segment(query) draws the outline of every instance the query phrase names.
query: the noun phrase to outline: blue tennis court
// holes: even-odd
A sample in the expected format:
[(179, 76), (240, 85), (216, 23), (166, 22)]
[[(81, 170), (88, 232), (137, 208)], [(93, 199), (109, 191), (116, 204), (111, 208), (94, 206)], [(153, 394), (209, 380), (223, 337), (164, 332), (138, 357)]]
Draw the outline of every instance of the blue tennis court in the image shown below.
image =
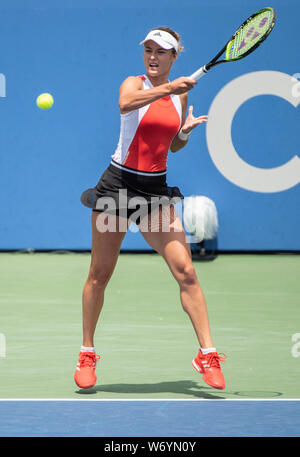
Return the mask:
[(300, 402), (296, 400), (286, 401), (250, 400), (232, 401), (228, 400), (156, 401), (104, 401), (86, 400), (82, 401), (54, 400), (37, 400), (19, 401), (0, 401), (0, 437), (7, 437), (157, 437), (300, 437)]

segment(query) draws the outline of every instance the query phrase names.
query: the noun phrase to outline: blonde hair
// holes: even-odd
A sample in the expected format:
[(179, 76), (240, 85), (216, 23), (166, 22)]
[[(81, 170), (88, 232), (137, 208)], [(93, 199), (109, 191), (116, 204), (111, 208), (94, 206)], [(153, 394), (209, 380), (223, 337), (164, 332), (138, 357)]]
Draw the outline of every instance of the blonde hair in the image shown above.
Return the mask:
[[(168, 27), (164, 27), (165, 26), (161, 27), (157, 27), (151, 30), (161, 30), (169, 33), (177, 40), (178, 44), (178, 53), (182, 52), (184, 48), (181, 45), (181, 38), (179, 34), (170, 28)], [(176, 51), (173, 47), (171, 52), (176, 53)]]

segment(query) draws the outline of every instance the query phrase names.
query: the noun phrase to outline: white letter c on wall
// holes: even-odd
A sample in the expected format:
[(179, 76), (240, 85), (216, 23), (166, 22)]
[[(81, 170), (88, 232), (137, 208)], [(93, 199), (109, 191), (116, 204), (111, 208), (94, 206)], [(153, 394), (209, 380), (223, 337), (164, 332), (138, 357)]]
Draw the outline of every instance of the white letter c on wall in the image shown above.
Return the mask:
[(268, 193), (284, 191), (297, 185), (300, 181), (300, 157), (295, 156), (283, 165), (278, 167), (267, 169), (255, 167), (244, 161), (237, 153), (232, 143), (231, 128), (234, 116), (239, 107), (250, 98), (261, 95), (272, 95), (280, 97), (291, 103), (296, 108), (300, 102), (300, 93), (296, 98), (292, 89), (294, 84), (300, 83), (296, 79), (284, 73), (272, 71), (263, 71), (246, 74), (235, 79), (222, 88), (213, 101), (208, 114), (208, 119), (206, 134), (208, 149), (211, 157), (216, 167), (229, 181), (242, 188), (256, 192)]

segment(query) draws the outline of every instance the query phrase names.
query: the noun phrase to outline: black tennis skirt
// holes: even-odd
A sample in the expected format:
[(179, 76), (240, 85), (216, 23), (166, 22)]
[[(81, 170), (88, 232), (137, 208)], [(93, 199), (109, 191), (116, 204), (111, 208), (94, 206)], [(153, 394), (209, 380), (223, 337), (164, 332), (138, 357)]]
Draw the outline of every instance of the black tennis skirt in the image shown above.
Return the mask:
[(179, 200), (184, 198), (178, 187), (169, 187), (166, 182), (166, 174), (160, 175), (141, 175), (119, 168), (111, 163), (102, 175), (95, 187), (88, 189), (81, 194), (81, 201), (84, 206), (91, 208), (95, 211), (111, 213), (118, 215), (125, 215), (129, 218), (137, 209), (144, 208), (149, 214), (156, 205), (171, 204), (176, 204)]

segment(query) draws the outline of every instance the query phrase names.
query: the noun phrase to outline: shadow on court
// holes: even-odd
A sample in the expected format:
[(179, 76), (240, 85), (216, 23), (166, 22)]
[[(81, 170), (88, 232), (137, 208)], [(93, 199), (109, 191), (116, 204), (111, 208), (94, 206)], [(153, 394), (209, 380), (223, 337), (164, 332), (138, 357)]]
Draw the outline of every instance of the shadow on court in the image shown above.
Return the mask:
[(166, 397), (173, 394), (178, 394), (200, 399), (225, 399), (227, 394), (240, 397), (264, 398), (277, 397), (283, 395), (279, 392), (231, 392), (221, 391), (226, 395), (222, 396), (218, 395), (218, 391), (207, 386), (200, 386), (195, 382), (187, 380), (181, 380), (183, 381), (165, 382), (146, 384), (119, 384), (99, 385), (89, 389), (81, 389), (76, 391), (77, 394), (84, 395), (92, 395), (101, 392), (106, 393), (108, 392), (120, 394), (134, 394), (143, 395), (167, 393)]
[(213, 399), (224, 398), (206, 391), (210, 387), (204, 387), (200, 386), (195, 382), (187, 380), (182, 381), (166, 382), (143, 384), (121, 384), (99, 385), (89, 389), (81, 389), (76, 392), (79, 394), (94, 394), (98, 392), (108, 392), (122, 394), (159, 394), (164, 393), (169, 394), (182, 394), (197, 398)]

